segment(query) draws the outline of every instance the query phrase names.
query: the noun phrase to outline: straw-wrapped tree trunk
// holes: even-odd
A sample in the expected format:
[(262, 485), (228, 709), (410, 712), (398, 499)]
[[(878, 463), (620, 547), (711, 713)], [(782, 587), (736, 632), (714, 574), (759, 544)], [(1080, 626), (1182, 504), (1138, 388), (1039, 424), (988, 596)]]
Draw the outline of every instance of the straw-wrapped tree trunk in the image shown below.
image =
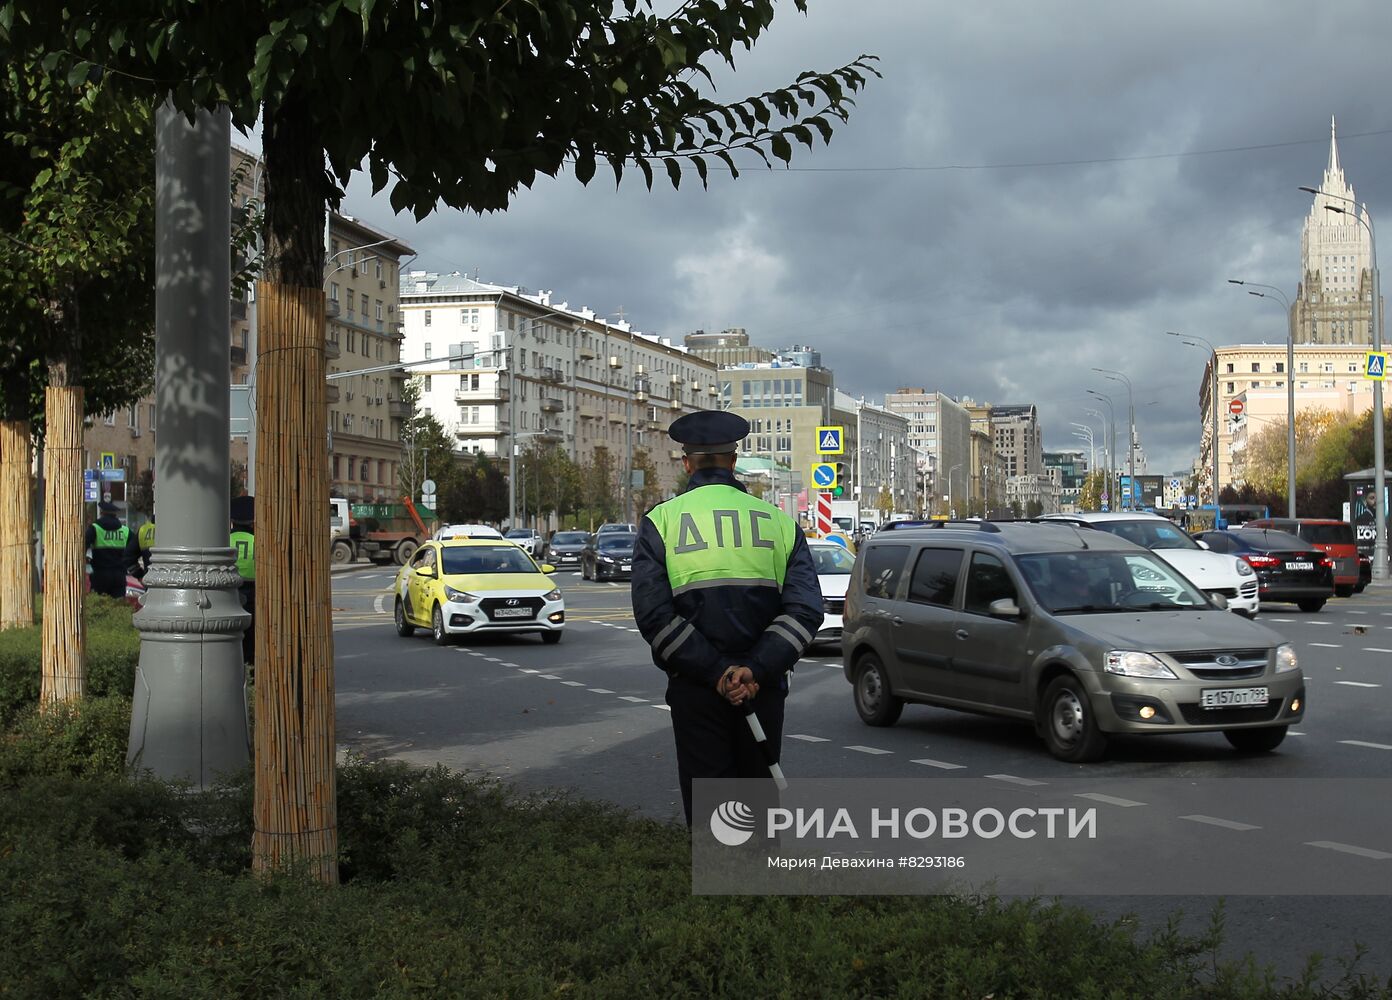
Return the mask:
[(85, 695), (84, 626), (81, 612), (85, 589), (84, 526), (82, 515), (83, 393), (82, 387), (50, 384), (46, 391), (44, 570), (44, 610), (42, 632), (42, 663), (41, 702), (46, 703), (73, 701)]
[(0, 420), (0, 512), (4, 512), (0, 519), (0, 630), (32, 625), (34, 620), (32, 527), (33, 519), (31, 466), (33, 453), (30, 424), (26, 419)]

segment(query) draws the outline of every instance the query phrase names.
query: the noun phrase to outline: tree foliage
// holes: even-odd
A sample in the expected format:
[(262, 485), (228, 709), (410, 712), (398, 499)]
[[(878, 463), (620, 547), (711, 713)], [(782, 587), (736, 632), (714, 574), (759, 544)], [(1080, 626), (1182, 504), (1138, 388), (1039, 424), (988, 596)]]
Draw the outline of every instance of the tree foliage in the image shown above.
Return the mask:
[[(1356, 416), (1337, 414), (1323, 409), (1296, 413), (1296, 507), (1300, 516), (1341, 517), (1343, 503), (1349, 499), (1348, 485), (1343, 479), (1344, 474), (1373, 466), (1372, 410)], [(1240, 484), (1222, 489), (1223, 503), (1263, 503), (1276, 512), (1284, 512), (1287, 505), (1287, 423), (1279, 420), (1264, 427), (1249, 442)], [(1392, 411), (1388, 411), (1384, 420), (1392, 420)], [(1383, 458), (1392, 458), (1392, 449)]]

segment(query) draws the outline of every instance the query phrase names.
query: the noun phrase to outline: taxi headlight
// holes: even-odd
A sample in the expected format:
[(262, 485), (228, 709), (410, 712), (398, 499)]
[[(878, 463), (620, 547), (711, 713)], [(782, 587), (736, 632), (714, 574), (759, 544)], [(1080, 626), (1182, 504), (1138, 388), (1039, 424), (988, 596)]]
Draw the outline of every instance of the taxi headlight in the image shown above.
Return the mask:
[(1239, 577), (1246, 577), (1254, 575), (1254, 571), (1250, 564), (1240, 559), (1236, 560), (1236, 572)]
[(1161, 661), (1149, 653), (1138, 651), (1113, 650), (1106, 653), (1105, 668), (1107, 673), (1140, 678), (1177, 679), (1176, 675)]
[(466, 592), (460, 591), (447, 585), (443, 589), (445, 596), (448, 601), (455, 602), (472, 603), (478, 600), (477, 596)]
[(557, 587), (544, 595), (543, 599), (548, 602), (553, 602), (560, 601), (562, 597), (561, 591)]
[(1282, 644), (1276, 648), (1275, 669), (1277, 673), (1286, 672), (1298, 669), (1298, 659), (1294, 647), (1290, 644)]

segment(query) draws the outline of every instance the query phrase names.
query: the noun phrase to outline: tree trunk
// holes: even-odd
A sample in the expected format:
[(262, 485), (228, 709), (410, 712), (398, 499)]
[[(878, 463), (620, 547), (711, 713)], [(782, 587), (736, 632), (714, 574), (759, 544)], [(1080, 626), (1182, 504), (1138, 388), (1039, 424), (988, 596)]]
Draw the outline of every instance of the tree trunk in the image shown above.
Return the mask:
[(308, 865), (326, 885), (338, 882), (335, 764), (335, 718), (328, 537), (325, 509), (328, 497), (325, 304), (322, 282), (326, 182), (322, 144), (316, 141), (300, 106), (290, 103), (270, 117), (266, 128), (268, 281), (258, 283), (257, 450), (255, 658), (255, 770), (253, 868), (262, 873), (293, 863)]
[(84, 532), (82, 513), (83, 393), (81, 386), (51, 385), (45, 391), (45, 500), (41, 703), (78, 700), (85, 693), (84, 628), (82, 609), (85, 589)]
[(0, 512), (4, 512), (0, 519), (0, 632), (8, 628), (30, 626), (34, 624), (33, 575), (33, 557), (32, 454), (30, 424), (25, 420), (0, 420)]

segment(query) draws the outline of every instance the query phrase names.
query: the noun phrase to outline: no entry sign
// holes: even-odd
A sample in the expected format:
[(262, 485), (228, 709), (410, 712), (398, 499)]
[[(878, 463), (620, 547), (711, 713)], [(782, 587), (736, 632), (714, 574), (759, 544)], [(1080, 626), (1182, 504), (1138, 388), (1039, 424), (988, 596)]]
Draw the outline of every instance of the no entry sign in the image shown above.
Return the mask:
[(1243, 401), (1239, 399), (1232, 399), (1229, 404), (1229, 411), (1234, 417), (1241, 416), (1245, 409), (1245, 405)]

